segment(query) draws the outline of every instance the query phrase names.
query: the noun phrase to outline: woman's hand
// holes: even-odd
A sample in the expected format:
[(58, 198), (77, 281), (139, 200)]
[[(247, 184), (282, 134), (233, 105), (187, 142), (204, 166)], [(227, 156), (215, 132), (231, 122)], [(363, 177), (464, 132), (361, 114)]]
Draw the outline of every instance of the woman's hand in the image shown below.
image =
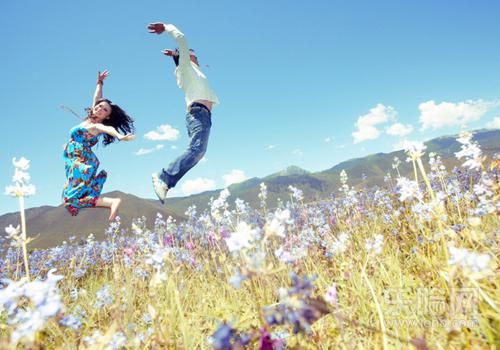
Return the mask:
[(127, 135), (123, 135), (118, 139), (121, 141), (131, 141), (135, 139), (137, 137), (133, 134), (125, 134)]
[(96, 104), (98, 100), (102, 99), (102, 93), (103, 83), (109, 74), (110, 73), (106, 70), (105, 69), (102, 73), (98, 70), (98, 75), (96, 89), (93, 97), (93, 101), (92, 106), (94, 107)]
[(99, 70), (98, 73), (97, 84), (98, 84), (102, 85), (104, 80), (108, 77), (109, 73), (109, 71), (107, 70), (105, 70), (101, 73)]

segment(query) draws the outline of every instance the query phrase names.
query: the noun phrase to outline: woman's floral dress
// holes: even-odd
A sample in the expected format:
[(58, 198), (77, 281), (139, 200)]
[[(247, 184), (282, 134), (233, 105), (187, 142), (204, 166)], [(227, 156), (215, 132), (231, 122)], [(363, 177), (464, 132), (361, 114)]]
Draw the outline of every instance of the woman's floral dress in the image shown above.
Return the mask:
[(66, 181), (63, 192), (63, 199), (64, 205), (73, 216), (77, 215), (80, 208), (95, 207), (96, 202), (100, 195), (105, 181), (107, 177), (106, 171), (102, 170), (98, 173), (97, 172), (100, 163), (98, 159), (91, 149), (98, 141), (98, 137), (92, 134), (85, 128), (80, 126), (76, 126), (70, 130), (70, 140), (64, 147), (63, 157), (65, 162)]

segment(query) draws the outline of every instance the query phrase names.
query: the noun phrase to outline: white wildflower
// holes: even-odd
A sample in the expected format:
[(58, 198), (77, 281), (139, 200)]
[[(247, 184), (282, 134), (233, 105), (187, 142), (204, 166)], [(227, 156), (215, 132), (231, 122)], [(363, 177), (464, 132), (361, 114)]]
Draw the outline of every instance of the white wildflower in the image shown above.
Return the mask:
[(29, 173), (26, 172), (19, 169), (19, 168), (15, 168), (15, 173), (13, 177), (13, 182), (26, 183), (28, 183), (31, 178), (29, 174)]
[(244, 201), (238, 198), (235, 201), (235, 203), (236, 211), (241, 214), (247, 212), (247, 207)]
[(265, 251), (259, 250), (256, 251), (256, 252), (245, 256), (245, 267), (251, 271), (257, 273), (263, 273), (265, 269), (266, 255)]
[(334, 254), (338, 253), (342, 253), (346, 251), (349, 240), (349, 234), (342, 232), (332, 244), (331, 249), (333, 253)]
[(34, 195), (36, 191), (35, 186), (29, 183), (30, 175), (26, 172), (29, 168), (29, 163), (30, 161), (23, 157), (18, 161), (14, 157), (12, 161), (15, 167), (15, 173), (13, 177), (13, 185), (6, 186), (5, 190), (5, 194), (10, 196), (17, 197), (25, 197), (29, 196)]
[(30, 161), (23, 157), (18, 161), (17, 160), (15, 157), (12, 160), (12, 162), (15, 167), (16, 168), (20, 170), (25, 171), (29, 169), (29, 165)]
[(422, 142), (416, 141), (411, 141), (405, 140), (403, 143), (403, 147), (412, 160), (415, 160), (422, 157), (426, 148), (426, 147)]
[(267, 195), (267, 187), (265, 183), (260, 183), (260, 191), (258, 197), (260, 200), (260, 204), (263, 209), (266, 205)]
[(476, 227), (480, 225), (481, 223), (481, 218), (479, 217), (469, 217), (467, 220), (470, 226), (471, 225), (472, 227)]
[(340, 191), (346, 193), (346, 195), (349, 191), (349, 187), (347, 183), (348, 179), (348, 178), (347, 174), (345, 170), (342, 170), (340, 174), (340, 180), (342, 185), (341, 188), (339, 188)]
[(153, 275), (150, 281), (150, 285), (153, 287), (156, 287), (162, 284), (166, 281), (167, 281), (168, 277), (166, 273), (161, 271), (160, 267), (157, 267), (156, 271)]
[(243, 221), (238, 224), (235, 232), (231, 233), (230, 237), (225, 239), (228, 248), (231, 252), (238, 251), (245, 248), (249, 248), (253, 245), (251, 243), (257, 238), (259, 231), (258, 229), (252, 229), (250, 225), (249, 225)]
[(149, 254), (145, 260), (145, 263), (156, 267), (162, 266), (170, 250), (170, 248), (168, 247), (164, 247), (156, 246), (154, 251), (150, 254)]
[(290, 211), (287, 209), (281, 210), (277, 209), (273, 215), (273, 217), (270, 222), (267, 222), (264, 229), (267, 236), (276, 236), (285, 237), (285, 224), (291, 224), (293, 221), (290, 219), (291, 215)]
[(19, 235), (20, 231), (20, 225), (17, 225), (17, 227), (13, 227), (12, 224), (7, 227), (5, 227), (5, 231), (9, 237), (9, 238), (13, 239), (17, 239)]
[(449, 246), (449, 251), (451, 256), (449, 260), (449, 265), (456, 265), (462, 267), (464, 270), (472, 272), (477, 273), (483, 272), (488, 269), (490, 264), (491, 256), (487, 254), (477, 254), (464, 248), (456, 248), (452, 246)]
[(395, 169), (396, 169), (400, 166), (401, 162), (398, 157), (394, 157), (394, 163), (392, 164), (392, 168)]
[(304, 200), (303, 191), (299, 189), (294, 187), (294, 186), (289, 185), (288, 189), (292, 192), (292, 196), (295, 200), (300, 201)]
[(410, 200), (414, 198), (420, 199), (422, 198), (422, 194), (420, 190), (417, 182), (415, 181), (410, 180), (404, 177), (399, 177), (397, 180), (397, 185), (399, 190), (400, 198), (399, 198), (402, 202), (408, 199), (410, 199)]
[(328, 289), (324, 296), (325, 301), (326, 301), (331, 304), (334, 305), (338, 304), (338, 296), (336, 283), (333, 283)]
[[(45, 281), (35, 280), (29, 283), (26, 277), (18, 281), (7, 281), (8, 286), (0, 290), (0, 306), (4, 308), (7, 312), (7, 322), (12, 330), (11, 335), (12, 343), (17, 344), (24, 336), (32, 339), (37, 331), (41, 330), (49, 319), (55, 316), (64, 309), (57, 286), (57, 282), (61, 280), (64, 276), (54, 275), (55, 269), (51, 269), (48, 273)], [(26, 299), (30, 300), (29, 304), (22, 301)]]
[(222, 220), (224, 216), (225, 216), (229, 215), (227, 200), (230, 195), (230, 191), (226, 188), (220, 192), (219, 197), (211, 203), (211, 215), (218, 221)]
[(474, 169), (479, 170), (481, 167), (481, 158), (482, 152), (477, 142), (472, 141), (472, 134), (469, 132), (462, 132), (457, 140), (461, 144), (461, 151), (454, 153), (458, 160), (465, 156), (466, 161), (461, 165), (470, 169)]
[(307, 246), (298, 244), (300, 245), (288, 246), (282, 246), (275, 251), (275, 256), (281, 261), (287, 263), (293, 263), (307, 256)]
[(17, 197), (21, 197), (21, 196), (25, 197), (34, 195), (36, 191), (35, 186), (31, 184), (26, 185), (18, 182), (17, 181), (14, 185), (6, 186), (5, 190), (5, 194), (10, 196)]
[(380, 234), (376, 234), (374, 239), (373, 241), (366, 239), (365, 249), (366, 249), (368, 253), (373, 252), (378, 255), (382, 252), (383, 246), (384, 237)]
[(127, 342), (127, 338), (123, 332), (118, 332), (113, 335), (113, 336), (105, 350), (109, 349), (113, 350), (117, 349), (121, 349), (124, 348)]

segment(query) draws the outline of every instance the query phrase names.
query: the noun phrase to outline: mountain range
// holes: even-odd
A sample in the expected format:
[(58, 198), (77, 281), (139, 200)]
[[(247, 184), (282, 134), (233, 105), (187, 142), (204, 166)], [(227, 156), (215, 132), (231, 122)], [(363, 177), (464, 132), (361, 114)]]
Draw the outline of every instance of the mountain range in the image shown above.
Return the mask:
[[(228, 187), (231, 194), (228, 203), (234, 203), (235, 198), (240, 198), (255, 208), (259, 205), (258, 195), (261, 183), (266, 183), (268, 194), (267, 204), (269, 208), (275, 206), (278, 199), (287, 200), (290, 196), (289, 185), (303, 190), (305, 202), (323, 199), (338, 191), (340, 185), (340, 171), (345, 170), (349, 178), (348, 182), (350, 186), (360, 187), (384, 184), (384, 178), (389, 171), (396, 178), (392, 165), (396, 156), (402, 161), (399, 170), (404, 177), (413, 171), (410, 163), (405, 162), (406, 154), (402, 150), (389, 153), (378, 153), (345, 161), (323, 171), (312, 173), (293, 165), (281, 171), (262, 178), (255, 177)], [(70, 216), (63, 206), (42, 206), (26, 210), (26, 218), (29, 235), (38, 237), (30, 244), (30, 249), (51, 247), (60, 244), (71, 236), (76, 236), (78, 240), (92, 233), (101, 240), (108, 225), (107, 218), (109, 210), (83, 210), (75, 217)], [(198, 212), (207, 208), (211, 197), (217, 198), (221, 189), (184, 197), (168, 198), (164, 207), (157, 200), (141, 198), (124, 192), (116, 191), (104, 194), (123, 199), (119, 214), (124, 228), (129, 228), (133, 218), (147, 217), (148, 226), (152, 226), (158, 212), (165, 218), (171, 216), (177, 220), (182, 220), (188, 207), (196, 204)], [(455, 153), (461, 149), (455, 135), (436, 138), (424, 143), (427, 147), (423, 162), (428, 161), (428, 153), (433, 152), (440, 155), (448, 170), (464, 162), (455, 158)], [(480, 130), (475, 132), (473, 139), (479, 143), (484, 154), (489, 157), (500, 151), (500, 130)], [(0, 217), (0, 229), (11, 224), (15, 226), (19, 223), (19, 213), (8, 213)]]

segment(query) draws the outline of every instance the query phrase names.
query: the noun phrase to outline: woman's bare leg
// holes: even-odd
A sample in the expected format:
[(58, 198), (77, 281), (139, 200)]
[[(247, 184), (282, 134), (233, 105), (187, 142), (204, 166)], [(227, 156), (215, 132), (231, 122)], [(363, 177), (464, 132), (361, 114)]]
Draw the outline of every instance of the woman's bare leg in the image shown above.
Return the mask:
[(121, 199), (119, 198), (100, 197), (96, 202), (96, 206), (110, 208), (111, 211), (108, 219), (110, 222), (114, 220), (117, 214), (118, 208), (119, 207), (121, 203)]

